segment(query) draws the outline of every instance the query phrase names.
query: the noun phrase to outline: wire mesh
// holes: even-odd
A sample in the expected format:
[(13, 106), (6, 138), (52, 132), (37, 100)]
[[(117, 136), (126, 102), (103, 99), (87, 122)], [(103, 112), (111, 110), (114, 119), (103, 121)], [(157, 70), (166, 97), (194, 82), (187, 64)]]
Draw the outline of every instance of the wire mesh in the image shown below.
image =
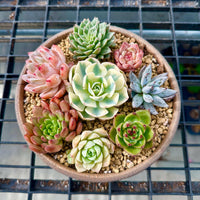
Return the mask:
[[(200, 199), (200, 159), (198, 153), (200, 149), (200, 29), (200, 2), (196, 0), (189, 1), (169, 0), (93, 0), (89, 1), (84, 0), (0, 0), (0, 158), (0, 199), (9, 199), (32, 200), (48, 198), (49, 199), (94, 199), (93, 194), (98, 194), (95, 198), (112, 200), (121, 199), (139, 199), (143, 200), (178, 199), (196, 200)], [(170, 146), (161, 159), (146, 170), (135, 176), (125, 180), (109, 183), (92, 183), (75, 180), (64, 176), (51, 169), (39, 160), (37, 156), (29, 151), (17, 125), (14, 109), (14, 99), (17, 80), (27, 58), (27, 52), (32, 51), (44, 41), (53, 35), (80, 22), (84, 18), (93, 18), (94, 16), (113, 25), (122, 27), (143, 37), (153, 44), (165, 57), (173, 69), (180, 87), (182, 100), (180, 124), (175, 137)]]

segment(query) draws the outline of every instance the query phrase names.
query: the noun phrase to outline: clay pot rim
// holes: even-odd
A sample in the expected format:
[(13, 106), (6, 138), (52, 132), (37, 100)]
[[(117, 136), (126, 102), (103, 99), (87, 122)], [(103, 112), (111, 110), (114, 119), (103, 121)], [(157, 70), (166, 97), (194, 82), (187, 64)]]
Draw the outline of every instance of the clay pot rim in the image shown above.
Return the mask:
[[(174, 99), (173, 112), (174, 110), (172, 121), (169, 127), (168, 132), (165, 137), (161, 143), (157, 148), (151, 155), (151, 156), (146, 159), (142, 162), (134, 167), (118, 173), (102, 174), (80, 173), (75, 170), (71, 168), (67, 167), (60, 163), (50, 156), (45, 154), (38, 154), (41, 159), (48, 165), (63, 174), (76, 179), (79, 180), (94, 182), (106, 182), (115, 181), (127, 178), (136, 174), (142, 171), (148, 167), (160, 157), (165, 150), (169, 145), (177, 129), (179, 123), (181, 107), (180, 98), (180, 93), (177, 81), (173, 71), (163, 56), (159, 52), (159, 51), (148, 42), (139, 36), (131, 32), (121, 28), (114, 26), (110, 26), (110, 30), (114, 32), (121, 33), (129, 37), (135, 38), (138, 43), (146, 46), (147, 51), (153, 55), (157, 59), (158, 63), (163, 64), (163, 65), (168, 73), (169, 80), (172, 88), (177, 91), (176, 97)], [(16, 91), (15, 104), (16, 115), (19, 127), (23, 136), (25, 133), (23, 126), (23, 124), (25, 121), (23, 106), (24, 94), (24, 90), (25, 82), (21, 79), (21, 75), (25, 73), (25, 69), (24, 67), (18, 80)], [(56, 44), (66, 37), (69, 33), (73, 31), (73, 28), (70, 28), (55, 35), (46, 41), (41, 45), (43, 45), (49, 48), (54, 44)]]

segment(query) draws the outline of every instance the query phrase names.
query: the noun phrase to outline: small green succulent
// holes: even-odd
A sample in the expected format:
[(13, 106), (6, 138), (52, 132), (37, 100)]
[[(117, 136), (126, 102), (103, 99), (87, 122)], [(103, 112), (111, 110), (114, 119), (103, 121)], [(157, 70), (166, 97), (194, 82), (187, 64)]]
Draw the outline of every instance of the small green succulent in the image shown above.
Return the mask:
[(152, 142), (152, 141), (154, 134), (152, 130), (149, 125), (151, 121), (151, 117), (149, 111), (145, 110), (139, 110), (135, 112), (137, 113), (131, 113), (126, 116), (122, 114), (117, 115), (114, 119), (113, 124), (114, 125), (110, 131), (109, 135), (111, 140), (126, 151), (128, 153), (131, 155), (136, 155), (141, 152), (142, 148), (151, 148), (153, 143)]
[(115, 64), (107, 62), (101, 63), (95, 58), (89, 58), (83, 61), (80, 61), (70, 69), (69, 76), (69, 82), (67, 83), (67, 87), (70, 105), (77, 110), (81, 118), (85, 120), (93, 120), (97, 118), (104, 120), (110, 119), (115, 116), (119, 109), (115, 107), (122, 104), (127, 101), (129, 97), (128, 95), (126, 82), (124, 74)]
[(61, 150), (63, 146), (64, 141), (71, 142), (75, 136), (81, 133), (83, 127), (82, 122), (80, 122), (78, 118), (78, 114), (76, 110), (70, 108), (66, 95), (62, 101), (55, 97), (51, 99), (50, 103), (42, 100), (41, 103), (42, 107), (35, 106), (33, 109), (33, 116), (31, 120), (32, 123), (23, 123), (26, 134), (23, 136), (28, 143), (31, 150), (37, 153), (55, 153)]
[(152, 78), (152, 69), (151, 65), (147, 65), (149, 66), (145, 66), (140, 70), (138, 78), (136, 76), (132, 71), (129, 75), (131, 84), (130, 85), (132, 92), (131, 94), (133, 98), (132, 102), (132, 106), (133, 108), (137, 108), (143, 105), (145, 109), (150, 110), (151, 114), (157, 115), (158, 113), (153, 105), (160, 107), (168, 107), (168, 104), (164, 101), (174, 98), (176, 91), (172, 89), (168, 89), (166, 88), (160, 87), (168, 78), (168, 73), (163, 73), (156, 76)]
[(75, 166), (78, 172), (83, 172), (87, 170), (98, 173), (102, 167), (106, 167), (109, 166), (110, 162), (110, 153), (114, 153), (114, 144), (107, 138), (108, 136), (107, 132), (102, 128), (98, 129), (96, 129), (92, 131), (83, 131), (82, 134), (75, 137), (72, 142), (72, 149), (68, 154), (68, 163), (71, 164), (75, 164)]
[(95, 18), (91, 21), (88, 19), (84, 19), (79, 26), (75, 24), (74, 28), (73, 33), (69, 35), (69, 40), (71, 47), (69, 48), (72, 53), (74, 54), (74, 58), (82, 60), (87, 58), (90, 57), (95, 57), (99, 59), (108, 58), (110, 57), (111, 49), (109, 48), (115, 46), (114, 39), (114, 32), (110, 32), (109, 29), (109, 25), (104, 22), (105, 23), (100, 23), (98, 19), (99, 18)]

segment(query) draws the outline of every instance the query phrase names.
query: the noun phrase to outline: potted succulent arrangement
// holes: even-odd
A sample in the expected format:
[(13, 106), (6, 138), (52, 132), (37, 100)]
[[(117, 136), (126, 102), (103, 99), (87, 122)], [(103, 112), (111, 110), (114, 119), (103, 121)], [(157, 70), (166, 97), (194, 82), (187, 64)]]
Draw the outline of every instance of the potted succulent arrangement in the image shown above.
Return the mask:
[(92, 21), (85, 19), (79, 25), (53, 36), (34, 51), (30, 53), (19, 79), (16, 94), (16, 109), (17, 119), (21, 130), (31, 150), (39, 155), (48, 165), (64, 174), (80, 180), (96, 181), (113, 181), (128, 177), (137, 173), (146, 168), (159, 158), (170, 142), (177, 128), (180, 115), (180, 97), (178, 85), (174, 75), (169, 65), (159, 52), (150, 44), (140, 37), (126, 30), (101, 22), (95, 17)]

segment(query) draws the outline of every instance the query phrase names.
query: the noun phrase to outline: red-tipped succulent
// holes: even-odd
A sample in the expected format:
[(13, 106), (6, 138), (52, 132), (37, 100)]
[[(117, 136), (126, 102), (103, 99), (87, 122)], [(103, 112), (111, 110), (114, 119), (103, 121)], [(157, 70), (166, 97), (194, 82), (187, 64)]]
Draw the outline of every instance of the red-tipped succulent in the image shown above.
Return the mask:
[(114, 55), (114, 57), (116, 61), (117, 66), (123, 71), (128, 72), (133, 71), (139, 67), (140, 67), (142, 63), (143, 53), (143, 52), (139, 47), (137, 43), (131, 43), (123, 42), (123, 43), (119, 49), (115, 50)]
[(116, 145), (121, 147), (129, 154), (133, 156), (137, 155), (141, 152), (143, 148), (151, 148), (153, 145), (153, 139), (154, 135), (153, 131), (149, 125), (151, 121), (151, 116), (149, 111), (145, 110), (139, 110), (135, 112), (137, 113), (131, 113), (127, 115), (121, 114), (117, 115), (114, 119), (113, 122), (113, 126), (109, 133), (110, 137), (110, 138)]
[(46, 99), (54, 97), (60, 98), (61, 97), (65, 94), (66, 90), (65, 86), (63, 82), (65, 80), (67, 80), (70, 66), (65, 63), (65, 57), (61, 49), (56, 45), (52, 45), (51, 49), (49, 49), (43, 46), (41, 46), (36, 50), (33, 52), (29, 52), (29, 59), (26, 60), (26, 64), (25, 66), (27, 70), (26, 74), (22, 75), (22, 79), (26, 82), (29, 83), (25, 86), (25, 90), (34, 93), (40, 93), (40, 97), (43, 99)]
[(61, 150), (63, 146), (63, 142), (66, 141), (71, 142), (75, 136), (80, 134), (82, 130), (82, 124), (78, 118), (78, 114), (76, 110), (70, 108), (67, 97), (66, 95), (63, 100), (56, 98), (51, 99), (50, 103), (43, 101), (41, 103), (42, 107), (35, 106), (33, 109), (33, 114), (32, 123), (25, 123), (24, 126), (26, 133), (24, 136), (25, 140), (29, 143), (29, 148), (33, 151), (37, 153), (53, 153), (57, 152)]

